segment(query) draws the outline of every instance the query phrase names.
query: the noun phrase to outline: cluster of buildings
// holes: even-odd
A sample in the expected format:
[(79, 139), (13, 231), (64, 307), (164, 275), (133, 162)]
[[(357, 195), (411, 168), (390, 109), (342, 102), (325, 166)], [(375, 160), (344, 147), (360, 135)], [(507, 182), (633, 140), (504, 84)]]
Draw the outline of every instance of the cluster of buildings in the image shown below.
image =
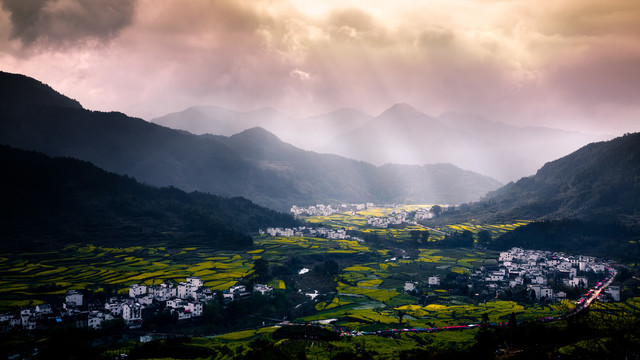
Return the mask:
[(253, 284), (253, 291), (248, 290), (245, 285), (237, 285), (233, 286), (227, 291), (223, 291), (223, 296), (225, 301), (234, 301), (242, 299), (250, 296), (256, 293), (260, 293), (264, 295), (272, 291), (273, 289), (272, 287), (262, 284)]
[(304, 207), (292, 206), (290, 211), (295, 216), (328, 216), (337, 213), (349, 212), (354, 213), (358, 211), (362, 211), (374, 207), (374, 203), (367, 203), (365, 204), (354, 204), (328, 205), (318, 204), (314, 206)]
[[(579, 274), (584, 272), (605, 273), (609, 268), (607, 264), (598, 261), (593, 257), (581, 255), (575, 256), (568, 256), (564, 254), (538, 250), (526, 250), (519, 248), (513, 248), (507, 251), (501, 252), (498, 266), (485, 266), (472, 270), (469, 287), (484, 288), (496, 291), (507, 288), (512, 288), (518, 285), (525, 286), (537, 300), (543, 299), (558, 300), (566, 298), (566, 293), (562, 291), (557, 291), (548, 284), (548, 278), (551, 276), (565, 286), (574, 287), (589, 288), (589, 282), (587, 277)], [(620, 298), (619, 287), (610, 287), (612, 298), (618, 302)]]
[[(497, 266), (483, 266), (473, 269), (468, 277), (456, 279), (456, 283), (483, 294), (487, 298), (496, 297), (500, 292), (518, 285), (523, 286), (532, 299), (541, 300), (561, 300), (567, 297), (564, 286), (569, 287), (586, 289), (591, 285), (598, 289), (602, 283), (589, 284), (588, 272), (599, 274), (603, 278), (613, 275), (615, 271), (605, 263), (596, 261), (594, 257), (580, 255), (576, 256), (567, 256), (563, 254), (537, 250), (524, 250), (520, 248), (513, 248), (508, 251), (501, 252)], [(615, 301), (620, 301), (620, 286), (608, 286), (604, 291)], [(428, 277), (428, 287), (441, 287), (441, 278), (437, 275)], [(404, 292), (411, 292), (418, 291), (418, 285), (414, 282), (404, 282)], [(550, 284), (549, 279), (553, 279), (554, 284)], [(442, 286), (452, 286), (449, 282)]]
[(433, 218), (434, 214), (429, 210), (432, 208), (422, 208), (417, 210), (416, 211), (414, 217), (414, 221), (427, 220)]
[[(185, 282), (181, 282), (176, 285), (171, 283), (150, 286), (135, 284), (129, 287), (128, 297), (112, 297), (102, 302), (92, 296), (76, 290), (68, 290), (61, 305), (55, 307), (49, 304), (41, 304), (31, 307), (22, 308), (20, 313), (10, 313), (0, 314), (0, 332), (4, 333), (16, 328), (27, 330), (35, 330), (40, 326), (44, 328), (59, 325), (81, 328), (100, 329), (105, 321), (122, 318), (129, 328), (138, 328), (142, 324), (143, 310), (148, 309), (155, 311), (168, 311), (176, 316), (177, 320), (185, 320), (202, 316), (204, 303), (212, 299), (213, 295), (211, 289), (203, 286), (202, 280), (198, 277), (187, 277)], [(222, 293), (225, 301), (234, 301), (258, 292), (264, 294), (274, 290), (267, 285), (255, 284), (252, 292), (248, 291), (245, 286), (234, 286)]]
[(392, 214), (388, 216), (382, 217), (371, 217), (367, 218), (367, 224), (377, 228), (386, 228), (391, 225), (401, 225), (408, 222), (408, 212), (401, 210), (400, 211), (394, 210)]
[(345, 229), (333, 229), (321, 227), (317, 228), (306, 227), (289, 228), (268, 228), (265, 230), (260, 229), (260, 234), (262, 235), (266, 234), (272, 236), (276, 236), (289, 237), (293, 236), (306, 237), (315, 237), (333, 239), (335, 240), (340, 239), (349, 239), (356, 240), (358, 239), (347, 234)]

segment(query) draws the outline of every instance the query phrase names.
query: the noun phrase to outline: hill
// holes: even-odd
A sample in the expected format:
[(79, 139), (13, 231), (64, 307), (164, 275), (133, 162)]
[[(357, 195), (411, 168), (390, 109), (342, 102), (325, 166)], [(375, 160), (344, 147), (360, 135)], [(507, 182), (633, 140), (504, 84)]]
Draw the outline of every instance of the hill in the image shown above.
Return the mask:
[(485, 199), (471, 207), (473, 212), (482, 209), (482, 213), (511, 218), (545, 219), (577, 218), (604, 221), (636, 222), (640, 220), (640, 180), (640, 133), (633, 133), (605, 142), (592, 143), (566, 156), (546, 164), (533, 176), (523, 178), (487, 195)]
[(547, 128), (517, 127), (490, 121), (480, 116), (451, 112), (435, 117), (424, 114), (407, 104), (396, 104), (368, 122), (335, 138), (319, 150), (329, 152), (379, 165), (389, 162), (407, 164), (451, 163), (459, 167), (494, 177), (502, 181), (508, 181), (533, 174), (545, 162), (565, 155), (591, 142), (603, 140), (603, 136), (598, 136)]
[[(115, 112), (107, 113), (89, 111), (75, 105), (69, 106), (63, 96), (37, 81), (19, 75), (0, 73), (0, 87), (4, 93), (9, 93), (8, 86), (17, 82), (25, 89), (23, 96), (14, 97), (9, 101), (0, 97), (0, 143), (18, 148), (43, 152), (52, 156), (66, 156), (88, 161), (108, 171), (132, 176), (140, 181), (156, 186), (174, 186), (187, 191), (201, 191), (224, 196), (242, 196), (263, 205), (282, 210), (288, 210), (292, 204), (305, 205), (320, 203), (366, 202), (395, 203), (457, 203), (476, 200), (484, 193), (498, 188), (500, 183), (493, 179), (464, 171), (452, 166), (442, 168), (437, 172), (408, 170), (418, 168), (397, 166), (378, 168), (370, 164), (337, 156), (305, 151), (283, 142), (262, 128), (253, 128), (233, 136), (197, 135), (164, 127)], [(394, 187), (398, 179), (415, 184), (442, 184), (437, 188), (415, 188), (410, 193)]]
[(0, 225), (3, 229), (0, 239), (1, 248), (58, 245), (88, 241), (101, 244), (132, 246), (159, 240), (171, 240), (173, 245), (201, 243), (216, 247), (231, 248), (250, 246), (253, 242), (248, 234), (268, 226), (291, 226), (297, 223), (292, 216), (276, 212), (256, 205), (243, 198), (226, 198), (195, 192), (187, 193), (175, 188), (157, 188), (138, 183), (132, 178), (107, 172), (87, 162), (68, 158), (51, 158), (43, 154), (0, 146), (0, 163), (3, 169), (3, 181), (0, 211)]
[(303, 118), (296, 118), (285, 115), (272, 108), (265, 108), (244, 112), (234, 111), (215, 106), (193, 106), (183, 111), (169, 114), (150, 120), (154, 123), (175, 129), (185, 130), (194, 134), (211, 134), (229, 136), (254, 127), (261, 127), (275, 134), (284, 141), (306, 150), (317, 150), (329, 140), (352, 130), (370, 120), (372, 117), (354, 109), (341, 109), (322, 115)]

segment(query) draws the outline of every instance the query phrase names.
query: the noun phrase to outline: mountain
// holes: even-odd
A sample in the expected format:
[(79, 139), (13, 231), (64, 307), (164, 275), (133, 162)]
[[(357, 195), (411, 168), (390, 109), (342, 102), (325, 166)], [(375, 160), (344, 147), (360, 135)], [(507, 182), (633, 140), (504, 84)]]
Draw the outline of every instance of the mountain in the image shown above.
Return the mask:
[[(496, 180), (450, 166), (438, 167), (438, 171), (430, 171), (430, 167), (408, 166), (394, 166), (380, 167), (334, 155), (321, 154), (305, 151), (283, 142), (270, 132), (260, 128), (253, 128), (229, 137), (217, 135), (195, 135), (184, 131), (174, 130), (115, 112), (108, 113), (85, 110), (40, 82), (19, 75), (0, 73), (0, 86), (3, 95), (12, 92), (4, 85), (18, 82), (20, 87), (25, 89), (24, 96), (14, 97), (9, 101), (0, 97), (0, 143), (18, 148), (43, 152), (51, 156), (66, 156), (88, 161), (108, 171), (132, 176), (140, 181), (156, 186), (174, 186), (187, 191), (201, 191), (224, 196), (243, 196), (262, 205), (287, 211), (292, 204), (305, 205), (320, 203), (366, 202), (393, 203), (456, 203), (477, 200), (481, 194), (497, 189), (500, 185)], [(406, 183), (414, 187), (410, 190), (397, 187)], [(439, 184), (432, 187), (427, 184)]]
[(0, 146), (0, 163), (3, 169), (3, 182), (0, 211), (0, 225), (3, 230), (0, 236), (0, 246), (5, 249), (15, 246), (46, 246), (52, 244), (61, 245), (90, 240), (95, 243), (108, 244), (120, 243), (128, 246), (149, 241), (170, 240), (174, 246), (197, 243), (218, 247), (233, 248), (252, 245), (251, 239), (247, 234), (269, 226), (291, 226), (297, 224), (292, 216), (261, 207), (241, 198), (226, 198), (195, 192), (187, 193), (175, 188), (157, 188), (138, 183), (132, 178), (107, 172), (87, 162), (69, 158), (51, 158), (43, 154)]
[(434, 118), (420, 112), (407, 104), (397, 104), (363, 125), (332, 140), (319, 150), (329, 152), (379, 165), (386, 163), (421, 164), (444, 162), (451, 163), (462, 168), (489, 175), (503, 181), (507, 181), (530, 175), (547, 161), (567, 154), (590, 142), (604, 140), (599, 136), (546, 128), (521, 128), (491, 121), (479, 116), (450, 112)]
[(372, 201), (378, 203), (461, 203), (467, 198), (479, 198), (486, 193), (486, 189), (500, 186), (496, 180), (460, 169), (450, 164), (441, 164), (421, 166), (413, 165), (388, 165), (376, 167), (368, 163), (351, 160), (336, 155), (322, 154), (302, 150), (281, 141), (273, 134), (261, 128), (254, 128), (229, 137), (219, 137), (219, 141), (236, 150), (242, 156), (255, 162), (257, 168), (273, 172), (277, 175), (260, 178), (254, 196), (261, 201), (267, 201), (260, 195), (271, 189), (277, 191), (277, 195), (283, 198), (304, 195), (334, 203)]
[(271, 129), (276, 125), (289, 120), (288, 117), (271, 108), (264, 108), (247, 112), (241, 112), (230, 110), (215, 106), (194, 106), (188, 108), (183, 111), (169, 114), (152, 120), (153, 123), (172, 128), (184, 130), (194, 134), (211, 134), (229, 136), (253, 127), (262, 127), (266, 129)]
[(637, 223), (640, 219), (640, 142), (640, 133), (633, 133), (608, 141), (589, 144), (566, 156), (546, 164), (533, 176), (523, 178), (487, 195), (485, 199), (474, 205), (476, 211), (480, 209), (485, 214), (510, 218), (541, 219), (575, 218), (593, 220), (607, 220)]
[(170, 114), (150, 120), (154, 123), (175, 129), (185, 130), (194, 134), (211, 134), (229, 136), (254, 127), (261, 127), (278, 135), (282, 140), (308, 150), (313, 150), (326, 143), (327, 139), (333, 138), (343, 133), (354, 129), (371, 119), (372, 117), (354, 109), (340, 109), (323, 115), (304, 118), (296, 118), (285, 115), (272, 108), (264, 108), (246, 112), (240, 112), (213, 106), (194, 106), (179, 112)]

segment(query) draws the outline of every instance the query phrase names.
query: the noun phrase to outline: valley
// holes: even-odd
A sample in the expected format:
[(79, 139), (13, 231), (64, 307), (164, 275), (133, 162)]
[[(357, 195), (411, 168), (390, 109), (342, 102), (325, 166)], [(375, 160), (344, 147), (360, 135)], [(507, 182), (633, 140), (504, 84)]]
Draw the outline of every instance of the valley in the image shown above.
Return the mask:
[[(291, 128), (287, 137), (315, 122), (317, 132), (333, 131), (334, 141), (321, 153), (298, 148), (258, 125), (295, 122), (272, 109), (237, 113), (219, 108), (192, 108), (186, 115), (202, 127), (212, 111), (221, 134), (193, 134), (115, 112), (92, 111), (35, 79), (0, 71), (0, 162), (3, 172), (0, 203), (0, 357), (16, 359), (86, 358), (91, 359), (283, 359), (604, 358), (622, 358), (640, 353), (640, 226), (640, 133), (632, 133), (572, 150), (592, 138), (579, 133), (508, 126), (471, 115), (447, 113), (435, 119), (406, 104), (396, 104), (375, 118), (351, 109), (305, 119)], [(527, 156), (537, 151), (546, 162), (535, 173), (504, 185), (486, 172), (506, 181), (532, 168)], [(165, 121), (178, 121), (186, 114), (176, 113)], [(320, 138), (305, 145), (320, 146)]]
[[(199, 244), (177, 247), (169, 241), (154, 246), (112, 247), (88, 245), (67, 245), (55, 251), (23, 251), (19, 254), (0, 254), (0, 305), (7, 316), (18, 308), (27, 309), (46, 304), (55, 309), (52, 315), (43, 315), (30, 333), (42, 336), (59, 327), (44, 320), (50, 317), (61, 319), (67, 332), (78, 326), (67, 323), (63, 298), (72, 288), (97, 303), (129, 298), (129, 286), (139, 284), (150, 288), (161, 283), (176, 284), (191, 276), (201, 279), (203, 287), (213, 291), (213, 298), (204, 301), (204, 313), (188, 320), (158, 321), (157, 307), (143, 305), (139, 322), (125, 321), (121, 330), (109, 330), (121, 335), (98, 348), (105, 354), (114, 352), (136, 354), (124, 334), (155, 342), (182, 334), (190, 339), (184, 346), (203, 346), (209, 349), (235, 348), (245, 352), (255, 350), (257, 339), (276, 339), (276, 331), (299, 324), (316, 324), (344, 334), (342, 340), (322, 341), (324, 350), (312, 350), (308, 341), (298, 344), (306, 351), (323, 353), (333, 348), (349, 351), (359, 340), (345, 342), (347, 337), (359, 334), (380, 357), (385, 359), (387, 337), (407, 351), (415, 346), (462, 352), (472, 349), (485, 322), (496, 329), (516, 318), (521, 327), (569, 315), (585, 288), (558, 285), (566, 292), (561, 299), (546, 294), (541, 300), (535, 282), (558, 282), (557, 271), (544, 273), (543, 281), (526, 274), (519, 285), (510, 284), (504, 272), (501, 278), (485, 283), (486, 271), (504, 270), (504, 259), (512, 260), (514, 254), (483, 249), (478, 242), (478, 233), (487, 232), (493, 240), (531, 222), (522, 220), (509, 224), (488, 224), (473, 222), (425, 227), (412, 219), (415, 215), (432, 209), (434, 205), (377, 207), (371, 204), (366, 210), (300, 217), (309, 228), (344, 229), (355, 239), (333, 239), (318, 237), (254, 234), (253, 246), (242, 250), (219, 250)], [(238, 300), (222, 300), (237, 285), (249, 287), (257, 283), (267, 284), (266, 295), (248, 292)], [(367, 218), (396, 218), (402, 212), (406, 222), (381, 229), (368, 223)], [(464, 233), (472, 234), (469, 247), (443, 247), (446, 238)], [(525, 258), (553, 259), (566, 255), (531, 251)], [(604, 279), (605, 271), (588, 273), (580, 272), (592, 285)], [(276, 348), (292, 355), (291, 345), (299, 341), (294, 337)], [(640, 298), (632, 297), (625, 302), (630, 309), (637, 309)], [(97, 337), (105, 336), (101, 325), (88, 334)], [(88, 316), (104, 305), (89, 311), (78, 308), (77, 314)], [(219, 352), (218, 358), (236, 358)], [(261, 260), (267, 269), (256, 269)], [(593, 257), (584, 257), (584, 261), (594, 263)], [(546, 266), (532, 268), (535, 273)]]

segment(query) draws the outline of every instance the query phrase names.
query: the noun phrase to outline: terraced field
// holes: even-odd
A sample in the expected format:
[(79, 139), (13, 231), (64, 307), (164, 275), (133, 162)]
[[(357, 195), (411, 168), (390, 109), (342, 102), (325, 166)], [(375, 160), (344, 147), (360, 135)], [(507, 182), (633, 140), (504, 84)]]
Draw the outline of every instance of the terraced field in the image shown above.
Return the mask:
[(13, 307), (40, 303), (46, 296), (63, 294), (69, 289), (87, 289), (97, 292), (110, 288), (116, 291), (124, 289), (131, 284), (137, 283), (151, 285), (167, 280), (183, 281), (187, 276), (200, 276), (208, 287), (219, 290), (224, 290), (252, 272), (252, 257), (248, 254), (243, 254), (201, 251), (193, 247), (169, 250), (165, 247), (146, 248), (138, 247), (116, 248), (90, 246), (69, 246), (57, 252), (43, 253), (22, 253), (19, 259), (6, 254), (0, 258), (0, 308), (5, 309)]
[[(397, 242), (391, 249), (381, 243), (372, 244), (354, 240), (331, 240), (319, 238), (258, 236), (254, 240), (254, 247), (243, 251), (220, 251), (192, 246), (177, 248), (164, 244), (147, 248), (140, 247), (114, 248), (90, 246), (68, 246), (57, 252), (37, 252), (21, 254), (19, 258), (8, 254), (0, 254), (0, 309), (7, 309), (41, 302), (49, 297), (63, 294), (69, 289), (88, 289), (95, 292), (125, 292), (129, 284), (138, 283), (149, 285), (168, 280), (182, 281), (188, 276), (200, 276), (206, 286), (218, 290), (225, 290), (251, 274), (253, 262), (258, 259), (264, 259), (272, 263), (284, 262), (293, 257), (318, 256), (326, 258), (334, 255), (357, 255), (356, 259), (368, 259), (364, 262), (354, 262), (342, 268), (336, 279), (335, 293), (315, 303), (316, 314), (300, 319), (308, 321), (336, 318), (341, 326), (352, 329), (376, 329), (401, 324), (418, 327), (436, 326), (454, 321), (467, 322), (479, 321), (481, 315), (487, 312), (493, 321), (504, 321), (512, 312), (524, 316), (555, 313), (560, 310), (552, 308), (525, 309), (515, 303), (497, 302), (474, 304), (467, 297), (453, 296), (443, 289), (430, 289), (427, 294), (434, 305), (416, 306), (417, 299), (403, 292), (404, 282), (427, 283), (428, 277), (438, 275), (443, 279), (450, 274), (465, 274), (475, 267), (496, 263), (497, 253), (472, 249), (445, 249), (421, 248), (410, 256), (398, 256)], [(366, 216), (389, 216), (394, 209), (373, 209), (355, 215), (348, 213), (309, 218), (309, 222), (375, 233), (390, 238), (404, 240), (410, 238), (409, 231), (423, 228), (417, 224), (398, 229), (378, 229), (366, 228)], [(431, 232), (431, 242), (443, 237), (436, 232), (471, 231), (489, 230), (495, 236), (523, 225), (528, 221), (519, 221), (512, 224), (481, 224), (469, 223), (449, 225)], [(285, 282), (277, 278), (268, 282), (274, 289), (287, 290)]]

